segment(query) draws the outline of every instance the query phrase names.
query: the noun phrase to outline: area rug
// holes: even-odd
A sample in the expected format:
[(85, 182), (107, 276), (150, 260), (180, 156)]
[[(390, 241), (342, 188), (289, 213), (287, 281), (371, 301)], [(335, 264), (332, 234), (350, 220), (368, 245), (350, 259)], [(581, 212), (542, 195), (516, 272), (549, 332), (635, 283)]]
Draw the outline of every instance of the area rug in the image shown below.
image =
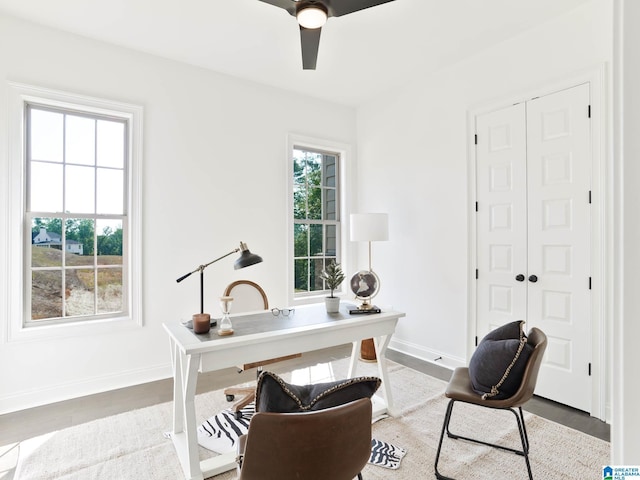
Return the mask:
[[(17, 479), (22, 480), (85, 480), (89, 479), (112, 480), (172, 480), (184, 478), (172, 442), (162, 434), (171, 428), (172, 408), (170, 402), (157, 405), (124, 413), (44, 435), (21, 443)], [(446, 383), (390, 361), (388, 367), (396, 409), (395, 415), (373, 424), (373, 438), (402, 448), (407, 451), (398, 469), (389, 469), (367, 464), (362, 473), (365, 480), (418, 480), (434, 478), (434, 460), (447, 401), (443, 394)], [(531, 445), (530, 457), (534, 478), (548, 480), (601, 480), (602, 466), (609, 463), (609, 443), (528, 413), (525, 416)], [(440, 463), (441, 473), (462, 480), (527, 479), (523, 457), (462, 441), (445, 440)], [(482, 436), (490, 441), (518, 445), (519, 440), (512, 413), (457, 405), (451, 424), (452, 431), (470, 436)], [(200, 422), (228, 406), (222, 390), (196, 395), (196, 409)], [(328, 370), (338, 378), (343, 378), (348, 365), (346, 359), (331, 363)], [(375, 364), (359, 365), (358, 375), (376, 375)], [(216, 480), (236, 479), (235, 471), (217, 475)], [(201, 459), (215, 455), (207, 449), (200, 448)], [(312, 383), (295, 381), (295, 372), (282, 376), (293, 383)]]

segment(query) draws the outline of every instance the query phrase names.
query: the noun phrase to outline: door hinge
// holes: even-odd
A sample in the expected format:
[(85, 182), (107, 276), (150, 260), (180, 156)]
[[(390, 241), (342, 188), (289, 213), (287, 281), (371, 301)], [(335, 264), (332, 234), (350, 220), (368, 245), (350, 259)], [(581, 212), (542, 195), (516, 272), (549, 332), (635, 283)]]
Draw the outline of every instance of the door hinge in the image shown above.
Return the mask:
[(477, 348), (478, 344), (478, 336), (475, 336), (475, 345)]
[(592, 202), (592, 192), (591, 189), (588, 193), (588, 199), (590, 205)]
[(479, 272), (477, 268), (475, 271), (475, 278), (478, 279), (479, 277)]
[(478, 203), (476, 200), (475, 205), (475, 211), (478, 212)]
[(589, 277), (589, 290), (593, 289), (592, 288), (592, 277)]
[(588, 366), (588, 375), (590, 376), (592, 375), (591, 371), (592, 367), (591, 363), (589, 363)]
[(588, 118), (591, 118), (591, 105), (588, 105)]
[(478, 143), (478, 136), (476, 133), (474, 136), (474, 142), (476, 146)]

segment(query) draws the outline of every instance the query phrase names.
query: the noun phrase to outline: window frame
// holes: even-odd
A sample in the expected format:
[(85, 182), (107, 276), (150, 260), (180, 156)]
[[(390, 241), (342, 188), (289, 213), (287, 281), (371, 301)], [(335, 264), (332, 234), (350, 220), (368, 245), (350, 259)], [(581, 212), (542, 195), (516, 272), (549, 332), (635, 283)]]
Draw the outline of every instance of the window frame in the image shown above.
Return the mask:
[[(336, 173), (338, 178), (338, 185), (336, 189), (336, 200), (339, 204), (336, 212), (337, 220), (310, 220), (310, 224), (337, 224), (336, 233), (339, 238), (336, 243), (336, 260), (343, 266), (343, 271), (347, 272), (351, 250), (347, 242), (348, 236), (348, 227), (345, 223), (351, 202), (349, 182), (351, 147), (347, 144), (311, 137), (293, 134), (289, 134), (287, 144), (287, 222), (288, 241), (287, 260), (287, 282), (286, 289), (290, 306), (321, 302), (328, 294), (329, 290), (295, 293), (295, 264), (294, 229), (295, 223), (300, 220), (294, 218), (294, 208), (293, 153), (294, 149), (306, 149), (323, 154), (338, 155), (338, 169)], [(340, 292), (333, 292), (337, 296), (344, 296), (346, 292), (345, 281)]]
[[(140, 219), (142, 174), (142, 118), (143, 110), (141, 106), (16, 83), (8, 81), (9, 97), (8, 151), (7, 166), (8, 174), (7, 221), (7, 264), (5, 280), (8, 289), (6, 342), (33, 339), (45, 337), (90, 334), (94, 335), (102, 331), (112, 331), (116, 328), (134, 328), (143, 327), (141, 275), (141, 223)], [(31, 295), (27, 290), (32, 285), (24, 278), (31, 261), (26, 257), (31, 254), (31, 216), (27, 209), (27, 200), (26, 111), (29, 105), (121, 119), (126, 122), (127, 152), (127, 164), (125, 170), (125, 196), (126, 228), (123, 224), (123, 297), (125, 308), (122, 314), (89, 316), (85, 319), (73, 319), (65, 318), (35, 322), (27, 317)]]

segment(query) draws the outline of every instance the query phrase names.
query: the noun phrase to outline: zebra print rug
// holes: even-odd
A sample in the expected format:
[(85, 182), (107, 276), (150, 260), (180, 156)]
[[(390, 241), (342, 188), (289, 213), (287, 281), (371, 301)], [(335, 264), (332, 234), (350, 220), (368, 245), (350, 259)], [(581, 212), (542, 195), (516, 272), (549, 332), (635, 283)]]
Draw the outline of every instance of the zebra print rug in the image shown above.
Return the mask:
[[(249, 423), (255, 411), (255, 404), (251, 403), (242, 409), (238, 419), (232, 410), (227, 409), (209, 418), (200, 425), (197, 430), (199, 445), (207, 449), (220, 454), (236, 450), (238, 437), (247, 433)], [(369, 464), (391, 469), (398, 469), (402, 459), (406, 453), (405, 449), (377, 439), (372, 439), (372, 450)]]

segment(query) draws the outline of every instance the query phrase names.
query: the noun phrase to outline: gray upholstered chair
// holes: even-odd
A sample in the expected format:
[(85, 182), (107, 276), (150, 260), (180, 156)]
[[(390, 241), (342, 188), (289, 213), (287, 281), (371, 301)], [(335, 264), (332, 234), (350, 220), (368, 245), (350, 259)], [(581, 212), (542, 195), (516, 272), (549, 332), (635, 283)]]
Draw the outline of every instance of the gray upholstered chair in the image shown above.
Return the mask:
[[(228, 285), (224, 292), (224, 296), (232, 296), (234, 299), (232, 308), (232, 312), (247, 312), (264, 310), (268, 310), (269, 306), (267, 295), (261, 286), (249, 280), (237, 280)], [(233, 405), (232, 409), (235, 413), (237, 417), (241, 417), (241, 410), (255, 399), (255, 388), (251, 387), (229, 387), (224, 392), (228, 401), (233, 401), (237, 395), (242, 397)], [(257, 368), (257, 375), (259, 375), (263, 366), (294, 358), (300, 357), (301, 353), (239, 365), (238, 366), (239, 373), (245, 370)]]
[(299, 413), (281, 413), (259, 412), (252, 417), (247, 434), (240, 437), (238, 445), (238, 480), (351, 480), (356, 477), (362, 480), (361, 471), (368, 461), (371, 453), (371, 421), (372, 407), (370, 399), (362, 398), (349, 403), (321, 410)]
[[(533, 480), (528, 454), (529, 450), (529, 441), (522, 409), (523, 405), (533, 396), (537, 380), (539, 370), (547, 344), (547, 337), (542, 331), (536, 328), (531, 328), (526, 341), (533, 349), (527, 361), (519, 387), (514, 394), (507, 398), (501, 399), (485, 399), (473, 390), (468, 368), (464, 367), (456, 368), (446, 389), (445, 394), (450, 400), (447, 407), (435, 461), (435, 477), (442, 480), (454, 480), (441, 474), (438, 469), (438, 464), (443, 443), (445, 432), (449, 438), (465, 440), (497, 448), (515, 453), (524, 457), (530, 480)], [(522, 445), (522, 450), (512, 448), (462, 436), (450, 432), (449, 426), (455, 402), (462, 402), (488, 408), (509, 410), (515, 415)]]

